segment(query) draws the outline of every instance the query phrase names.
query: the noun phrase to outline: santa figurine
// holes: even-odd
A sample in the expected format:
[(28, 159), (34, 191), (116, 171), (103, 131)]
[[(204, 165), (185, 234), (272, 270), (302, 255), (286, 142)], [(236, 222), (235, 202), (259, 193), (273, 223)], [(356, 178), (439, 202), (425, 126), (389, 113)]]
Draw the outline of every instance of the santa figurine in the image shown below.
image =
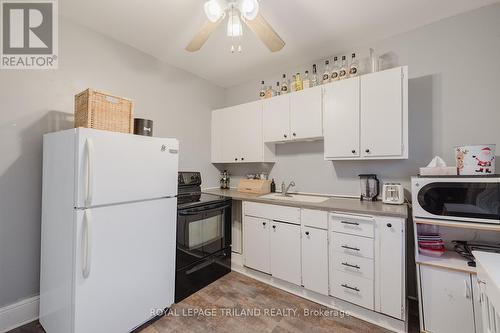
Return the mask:
[(478, 156), (474, 156), (472, 157), (476, 159), (478, 168), (475, 171), (478, 173), (483, 173), (490, 174), (492, 173), (491, 169), (493, 160), (495, 159), (495, 157), (490, 147), (484, 147), (486, 148), (482, 148), (480, 153)]

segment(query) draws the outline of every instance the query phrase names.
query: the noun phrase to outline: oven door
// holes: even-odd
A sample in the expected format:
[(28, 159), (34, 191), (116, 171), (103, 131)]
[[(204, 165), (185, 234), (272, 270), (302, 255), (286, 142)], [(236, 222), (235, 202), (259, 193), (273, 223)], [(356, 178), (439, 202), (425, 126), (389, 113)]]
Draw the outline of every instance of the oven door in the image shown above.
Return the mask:
[(231, 201), (227, 201), (198, 207), (179, 210), (177, 220), (177, 260), (176, 265), (177, 269), (185, 267), (230, 247), (231, 243)]
[(500, 224), (500, 179), (495, 177), (486, 178), (479, 177), (475, 178), (437, 178), (431, 179), (421, 178), (414, 180), (413, 203), (414, 201), (414, 214), (416, 217), (484, 223)]

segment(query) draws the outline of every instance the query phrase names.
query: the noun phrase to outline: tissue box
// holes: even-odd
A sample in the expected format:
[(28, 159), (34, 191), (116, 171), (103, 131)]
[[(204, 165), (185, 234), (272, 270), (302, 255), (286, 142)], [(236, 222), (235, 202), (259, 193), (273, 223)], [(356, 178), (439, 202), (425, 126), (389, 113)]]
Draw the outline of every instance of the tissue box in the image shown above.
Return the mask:
[(444, 166), (442, 167), (421, 167), (420, 170), (420, 175), (422, 176), (437, 175), (457, 175), (457, 168), (455, 167)]

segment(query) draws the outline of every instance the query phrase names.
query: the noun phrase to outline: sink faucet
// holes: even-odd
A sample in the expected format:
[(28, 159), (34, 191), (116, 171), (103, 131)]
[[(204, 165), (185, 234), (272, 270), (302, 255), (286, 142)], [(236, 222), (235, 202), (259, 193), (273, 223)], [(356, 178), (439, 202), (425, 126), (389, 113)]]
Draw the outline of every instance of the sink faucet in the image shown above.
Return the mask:
[(288, 186), (286, 186), (284, 180), (281, 185), (281, 195), (284, 196), (292, 196), (287, 192), (291, 189), (289, 188), (292, 187), (296, 186), (295, 182), (293, 181), (290, 182)]

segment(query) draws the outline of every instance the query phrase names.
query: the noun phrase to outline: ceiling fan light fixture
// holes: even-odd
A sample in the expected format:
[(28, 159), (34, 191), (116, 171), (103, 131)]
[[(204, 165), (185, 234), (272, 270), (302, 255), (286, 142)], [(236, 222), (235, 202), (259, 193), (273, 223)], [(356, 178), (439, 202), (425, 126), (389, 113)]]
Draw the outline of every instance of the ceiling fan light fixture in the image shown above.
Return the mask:
[(259, 2), (256, 0), (240, 0), (239, 5), (239, 9), (242, 14), (243, 17), (248, 20), (253, 20), (257, 17), (259, 10)]
[(225, 13), (224, 14), (224, 9), (220, 1), (218, 0), (209, 0), (205, 2), (204, 6), (204, 10), (207, 17), (210, 21), (214, 23), (218, 21)]
[(243, 30), (241, 21), (237, 11), (231, 11), (231, 12), (228, 19), (227, 30), (227, 36), (230, 37), (235, 37), (242, 36), (243, 34)]

